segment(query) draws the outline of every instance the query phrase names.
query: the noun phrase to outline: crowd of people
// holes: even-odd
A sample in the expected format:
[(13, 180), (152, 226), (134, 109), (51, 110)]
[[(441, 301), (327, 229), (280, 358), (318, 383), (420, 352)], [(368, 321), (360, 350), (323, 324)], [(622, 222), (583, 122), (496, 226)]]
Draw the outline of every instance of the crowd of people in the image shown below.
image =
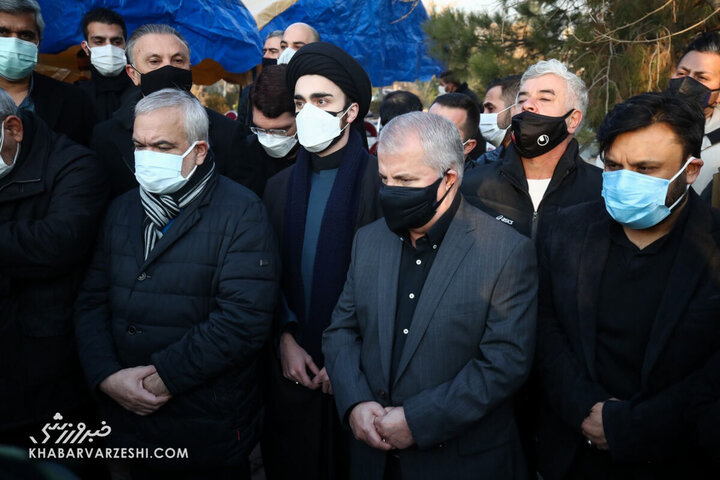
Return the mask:
[[(306, 24), (293, 24), (266, 37), (261, 72), (244, 92), (246, 113), (234, 121), (203, 106), (191, 93), (190, 45), (172, 25), (146, 23), (129, 34), (122, 16), (105, 8), (92, 9), (80, 22), (92, 80), (73, 86), (34, 72), (45, 21), (36, 0), (0, 1), (0, 363), (0, 471), (11, 478), (250, 479), (250, 454), (259, 443), (268, 480), (577, 479), (708, 479), (720, 476), (720, 212), (709, 205), (720, 157), (720, 32), (702, 32), (684, 49), (665, 91), (641, 93), (614, 106), (596, 131), (602, 169), (580, 158), (576, 137), (586, 114), (589, 92), (583, 80), (557, 59), (539, 60), (523, 72), (490, 82), (481, 101), (452, 71), (440, 74), (440, 95), (428, 106), (410, 91), (389, 92), (380, 102), (378, 140), (369, 150), (365, 124), (372, 100), (372, 84), (361, 63)], [(81, 444), (48, 432), (97, 425), (95, 444)], [(91, 446), (111, 453), (86, 458), (56, 452)], [(160, 457), (156, 449), (186, 450), (185, 458)], [(24, 455), (8, 454), (7, 445), (27, 450)]]

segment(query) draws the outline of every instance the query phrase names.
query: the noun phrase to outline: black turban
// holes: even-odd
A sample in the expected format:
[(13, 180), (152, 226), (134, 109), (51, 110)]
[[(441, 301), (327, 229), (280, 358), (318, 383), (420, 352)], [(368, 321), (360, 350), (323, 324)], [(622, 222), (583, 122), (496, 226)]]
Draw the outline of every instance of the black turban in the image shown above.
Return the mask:
[(295, 84), (300, 77), (306, 75), (320, 75), (335, 83), (348, 97), (359, 104), (358, 118), (362, 121), (368, 112), (370, 105), (372, 93), (371, 83), (367, 74), (359, 63), (349, 54), (335, 45), (324, 42), (315, 42), (306, 45), (299, 49), (293, 56), (287, 66), (286, 81), (289, 92), (293, 93), (295, 89)]

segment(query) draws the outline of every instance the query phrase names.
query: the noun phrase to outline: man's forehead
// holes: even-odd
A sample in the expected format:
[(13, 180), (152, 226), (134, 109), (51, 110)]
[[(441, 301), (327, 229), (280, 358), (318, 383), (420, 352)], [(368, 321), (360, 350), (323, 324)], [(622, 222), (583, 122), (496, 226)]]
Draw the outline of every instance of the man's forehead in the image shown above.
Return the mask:
[(187, 46), (174, 35), (170, 34), (146, 34), (137, 40), (133, 49), (134, 56), (141, 55), (149, 56), (154, 55), (170, 55), (181, 54), (185, 56), (189, 56), (189, 52)]
[(95, 35), (118, 35), (122, 36), (122, 27), (117, 24), (112, 24), (100, 22), (90, 22), (88, 25), (88, 33), (90, 36)]
[(567, 86), (565, 79), (553, 73), (549, 73), (538, 77), (525, 80), (520, 86), (519, 93), (536, 93), (545, 90), (550, 91), (551, 89), (554, 94), (559, 95), (565, 93)]
[(429, 112), (443, 117), (449, 120), (455, 124), (463, 124), (467, 117), (467, 112), (462, 108), (451, 107), (436, 103), (431, 106)]
[(13, 14), (4, 12), (0, 12), (0, 26), (12, 30), (32, 30), (38, 33), (37, 25), (35, 19), (35, 15), (31, 13), (19, 13)]
[(707, 73), (720, 73), (720, 54), (712, 52), (706, 52), (690, 51), (680, 61), (678, 67), (694, 71), (703, 71)]
[(323, 93), (329, 93), (335, 96), (345, 95), (344, 94), (343, 90), (335, 83), (326, 77), (314, 74), (312, 75), (304, 75), (298, 78), (295, 87), (295, 94), (300, 95), (304, 97), (308, 97), (314, 94)]

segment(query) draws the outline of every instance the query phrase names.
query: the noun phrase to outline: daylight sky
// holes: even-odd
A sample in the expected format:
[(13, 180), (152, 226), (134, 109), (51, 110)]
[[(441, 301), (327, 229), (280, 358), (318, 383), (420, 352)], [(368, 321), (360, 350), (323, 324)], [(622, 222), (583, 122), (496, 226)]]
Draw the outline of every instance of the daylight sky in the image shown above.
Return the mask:
[(422, 0), (428, 11), (429, 11), (432, 4), (433, 4), (440, 8), (447, 7), (452, 7), (470, 11), (480, 11), (493, 10), (497, 8), (497, 0)]

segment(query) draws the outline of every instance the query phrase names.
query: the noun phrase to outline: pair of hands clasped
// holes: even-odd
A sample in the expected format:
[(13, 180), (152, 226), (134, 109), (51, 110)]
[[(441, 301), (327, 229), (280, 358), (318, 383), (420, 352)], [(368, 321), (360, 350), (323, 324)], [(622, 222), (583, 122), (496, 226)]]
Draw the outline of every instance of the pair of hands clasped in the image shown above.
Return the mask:
[(109, 376), (100, 384), (99, 388), (124, 408), (138, 415), (145, 416), (156, 411), (170, 399), (171, 395), (153, 365), (123, 369)]
[[(280, 341), (280, 353), (283, 375), (287, 379), (312, 390), (322, 388), (323, 393), (332, 395), (332, 388), (330, 380), (325, 368), (319, 369), (313, 361), (311, 356), (301, 347), (296, 342), (292, 334), (286, 332), (282, 334)], [(307, 372), (308, 368), (311, 372), (315, 376), (311, 379)]]
[(381, 450), (404, 449), (412, 445), (414, 440), (406, 420), (403, 407), (382, 407), (379, 403), (372, 401), (360, 403), (354, 407), (349, 416), (349, 424), (356, 439), (364, 442), (370, 446)]

